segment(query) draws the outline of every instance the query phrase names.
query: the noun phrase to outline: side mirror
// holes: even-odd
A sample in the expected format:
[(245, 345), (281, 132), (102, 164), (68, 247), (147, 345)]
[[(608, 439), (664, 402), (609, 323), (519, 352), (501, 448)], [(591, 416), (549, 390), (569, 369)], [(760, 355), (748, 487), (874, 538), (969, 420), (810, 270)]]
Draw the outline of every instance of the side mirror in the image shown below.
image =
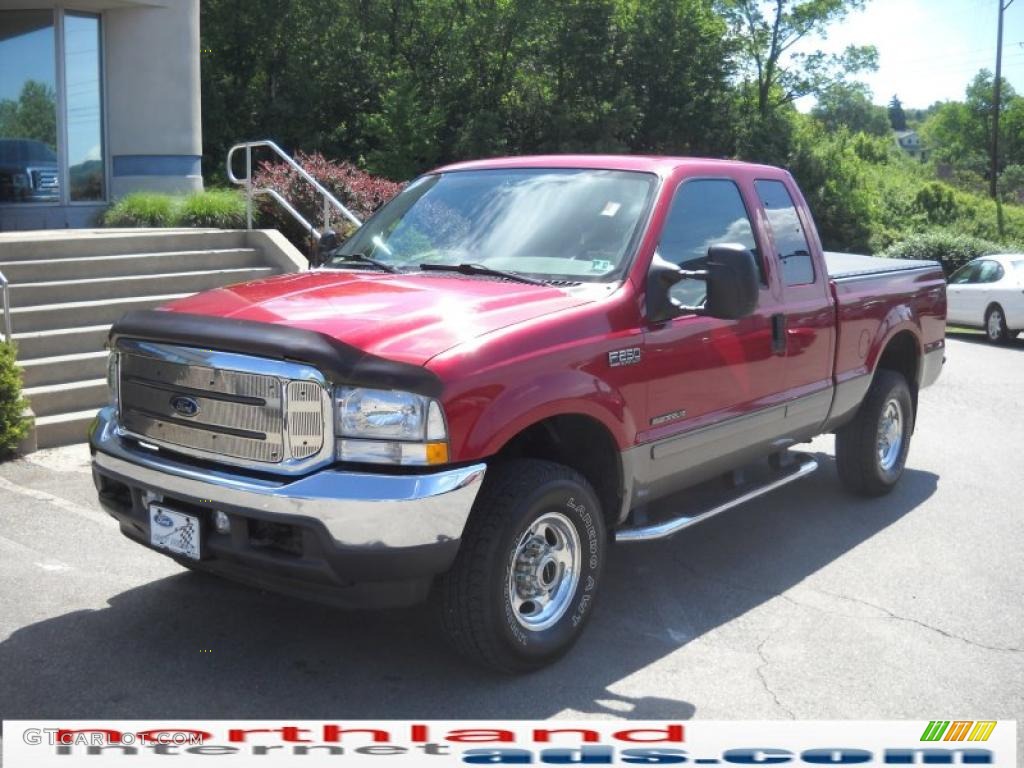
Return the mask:
[[(647, 285), (647, 316), (651, 322), (663, 322), (686, 312), (723, 319), (739, 319), (752, 313), (758, 304), (759, 280), (755, 258), (749, 250), (738, 244), (722, 244), (709, 247), (705, 270), (684, 270), (656, 254), (649, 270)], [(684, 279), (701, 279), (707, 283), (706, 301), (703, 306), (695, 307), (684, 306), (671, 299), (671, 287)]]
[(312, 266), (319, 266), (325, 263), (329, 257), (329, 253), (341, 245), (341, 241), (336, 232), (328, 228), (321, 234), (320, 238), (317, 242)]
[(737, 319), (750, 315), (756, 309), (759, 295), (759, 279), (756, 261), (752, 253), (741, 245), (731, 244), (711, 246), (708, 253), (707, 268), (707, 298), (704, 311), (710, 316), (723, 319)]

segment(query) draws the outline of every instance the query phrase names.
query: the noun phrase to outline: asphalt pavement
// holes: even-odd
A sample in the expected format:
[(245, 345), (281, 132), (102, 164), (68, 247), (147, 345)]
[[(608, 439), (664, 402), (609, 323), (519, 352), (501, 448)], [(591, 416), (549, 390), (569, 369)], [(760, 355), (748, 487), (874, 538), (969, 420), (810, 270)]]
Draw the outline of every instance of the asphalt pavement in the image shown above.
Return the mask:
[(621, 546), (614, 552), (592, 621), (578, 646), (560, 664), (526, 677), (502, 677), (467, 665), (448, 649), (425, 608), (379, 613), (349, 613), (268, 594), (194, 573), (126, 540), (96, 504), (84, 446), (44, 452), (0, 465), (0, 718), (345, 718), (918, 719), (1024, 719), (1024, 342), (997, 349), (976, 336), (957, 335), (948, 342), (948, 364), (937, 385), (923, 392), (906, 474), (894, 493), (877, 501), (849, 497), (838, 485), (830, 436), (811, 444), (823, 467), (808, 478), (662, 542)]

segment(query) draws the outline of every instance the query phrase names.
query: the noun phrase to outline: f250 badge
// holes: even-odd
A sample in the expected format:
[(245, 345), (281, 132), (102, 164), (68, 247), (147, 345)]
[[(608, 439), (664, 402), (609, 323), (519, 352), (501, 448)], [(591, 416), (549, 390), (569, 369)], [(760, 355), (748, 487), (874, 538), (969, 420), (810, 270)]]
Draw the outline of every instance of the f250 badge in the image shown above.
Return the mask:
[(608, 354), (609, 367), (618, 367), (637, 364), (641, 361), (641, 349), (638, 347), (629, 348), (611, 351)]

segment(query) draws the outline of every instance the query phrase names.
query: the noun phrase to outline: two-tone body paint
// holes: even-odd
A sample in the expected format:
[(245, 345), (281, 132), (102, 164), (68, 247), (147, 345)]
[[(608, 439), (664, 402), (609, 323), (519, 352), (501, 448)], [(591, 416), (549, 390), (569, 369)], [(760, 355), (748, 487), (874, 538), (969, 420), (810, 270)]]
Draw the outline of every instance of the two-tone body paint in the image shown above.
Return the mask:
[[(776, 168), (724, 161), (628, 156), (557, 156), (490, 160), (451, 166), (441, 171), (477, 168), (598, 168), (651, 173), (658, 178), (656, 193), (635, 245), (628, 271), (616, 283), (570, 287), (538, 286), (486, 279), (420, 274), (404, 275), (330, 270), (283, 277), (206, 293), (171, 304), (172, 310), (282, 323), (320, 331), (374, 354), (427, 367), (441, 379), (453, 462), (468, 462), (495, 456), (516, 434), (548, 417), (571, 414), (586, 416), (604, 426), (642, 487), (656, 496), (777, 444), (810, 437), (844, 417), (834, 410), (837, 383), (862, 396), (887, 342), (902, 331), (911, 333), (923, 354), (941, 347), (944, 332), (945, 302), (941, 276), (930, 270), (840, 282), (830, 281), (813, 221), (801, 193), (787, 173)], [(755, 313), (737, 322), (687, 314), (661, 324), (646, 321), (646, 276), (676, 190), (689, 180), (711, 178), (735, 181), (743, 197), (763, 261), (765, 281)], [(784, 286), (773, 238), (753, 183), (762, 179), (783, 181), (796, 202), (815, 265), (815, 282), (801, 286)], [(611, 365), (609, 354), (629, 349), (629, 365)]]

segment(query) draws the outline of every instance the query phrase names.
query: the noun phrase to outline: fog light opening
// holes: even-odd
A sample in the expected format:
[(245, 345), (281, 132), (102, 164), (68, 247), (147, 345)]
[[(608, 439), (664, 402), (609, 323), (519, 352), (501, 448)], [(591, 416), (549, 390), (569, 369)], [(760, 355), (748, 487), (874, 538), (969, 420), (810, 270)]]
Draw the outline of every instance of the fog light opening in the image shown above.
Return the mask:
[(217, 532), (221, 534), (228, 534), (230, 531), (230, 519), (227, 514), (220, 510), (216, 510), (213, 515), (214, 526)]

